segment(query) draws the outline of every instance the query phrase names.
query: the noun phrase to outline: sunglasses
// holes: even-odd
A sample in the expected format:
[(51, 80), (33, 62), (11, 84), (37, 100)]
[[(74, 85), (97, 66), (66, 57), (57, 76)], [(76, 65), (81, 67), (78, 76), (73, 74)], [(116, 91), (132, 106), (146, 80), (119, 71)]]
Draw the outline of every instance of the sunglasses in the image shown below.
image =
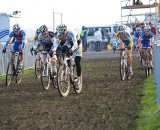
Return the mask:
[(49, 33), (45, 32), (41, 34), (44, 36), (48, 34)]

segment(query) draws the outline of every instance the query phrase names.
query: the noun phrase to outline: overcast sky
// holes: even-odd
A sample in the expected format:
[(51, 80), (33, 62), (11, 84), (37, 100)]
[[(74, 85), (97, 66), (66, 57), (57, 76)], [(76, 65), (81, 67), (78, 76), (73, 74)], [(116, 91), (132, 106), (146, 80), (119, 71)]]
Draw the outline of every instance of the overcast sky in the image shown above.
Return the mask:
[[(120, 20), (120, 14), (121, 16), (120, 9), (120, 0), (2, 0), (0, 6), (0, 12), (4, 12), (11, 13), (15, 10), (20, 10), (21, 12), (21, 20), (19, 20), (21, 24), (21, 26), (24, 26), (28, 28), (36, 28), (43, 24), (45, 24), (49, 26), (49, 27), (53, 27), (53, 12), (63, 13), (63, 23), (67, 24), (74, 27), (85, 25), (91, 25), (89, 26), (96, 25), (105, 25), (115, 23), (115, 22)], [(60, 15), (56, 15), (56, 20), (58, 24), (60, 21)]]
[[(51, 29), (53, 29), (53, 12), (62, 13), (63, 13), (63, 23), (67, 24), (69, 27), (74, 28), (80, 27), (84, 25), (88, 26), (101, 25), (115, 24), (116, 22), (121, 20), (121, 4), (120, 0), (2, 0), (0, 4), (0, 13), (2, 12), (11, 13), (15, 10), (17, 10), (21, 11), (21, 19), (12, 20), (12, 21), (17, 22), (19, 22), (23, 28), (32, 29), (36, 29), (43, 24), (45, 24)], [(61, 23), (60, 22), (60, 15), (56, 15), (55, 17), (56, 25)]]

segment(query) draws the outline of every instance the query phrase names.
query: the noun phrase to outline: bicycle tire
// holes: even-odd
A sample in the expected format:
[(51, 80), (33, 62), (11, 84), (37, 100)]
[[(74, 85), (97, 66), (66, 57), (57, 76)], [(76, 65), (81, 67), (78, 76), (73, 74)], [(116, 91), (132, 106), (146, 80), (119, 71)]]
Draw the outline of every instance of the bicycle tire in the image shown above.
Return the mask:
[[(64, 65), (63, 65), (59, 67), (57, 74), (57, 84), (58, 90), (61, 96), (63, 97), (67, 97), (69, 95), (70, 89), (70, 73), (69, 75), (70, 70), (68, 66), (67, 68), (67, 72), (64, 68)], [(66, 72), (68, 74), (65, 74), (65, 70)]]
[(36, 59), (35, 64), (35, 75), (37, 79), (40, 79), (41, 77), (41, 72), (42, 68), (41, 70), (42, 65), (42, 61), (40, 59)]
[(19, 62), (17, 63), (16, 72), (16, 83), (18, 84), (22, 81), (23, 75), (23, 65), (21, 69), (17, 67), (19, 67)]
[(120, 57), (120, 76), (122, 81), (124, 81), (126, 77), (126, 69), (125, 60), (123, 56), (121, 59)]
[[(6, 86), (9, 86), (13, 78), (13, 74), (14, 72), (13, 72), (13, 68), (12, 67), (13, 67), (12, 65), (11, 62), (9, 62), (7, 67), (7, 71), (6, 71)], [(11, 71), (11, 73), (9, 73)], [(11, 70), (9, 71), (9, 70)]]
[[(77, 77), (76, 71), (76, 67), (74, 65), (73, 74), (74, 74), (73, 77), (74, 75), (72, 82), (71, 82), (73, 86), (74, 90), (77, 94), (81, 93), (83, 86), (83, 82), (82, 77), (83, 77), (81, 72), (81, 84), (79, 86), (75, 81), (75, 80)], [(74, 80), (74, 81), (73, 82), (73, 80)], [(78, 85), (78, 86), (77, 87), (77, 85)]]
[(51, 78), (50, 77), (50, 73), (49, 69), (48, 69), (46, 64), (44, 64), (42, 65), (41, 76), (41, 83), (44, 90), (48, 90), (50, 86), (50, 82)]

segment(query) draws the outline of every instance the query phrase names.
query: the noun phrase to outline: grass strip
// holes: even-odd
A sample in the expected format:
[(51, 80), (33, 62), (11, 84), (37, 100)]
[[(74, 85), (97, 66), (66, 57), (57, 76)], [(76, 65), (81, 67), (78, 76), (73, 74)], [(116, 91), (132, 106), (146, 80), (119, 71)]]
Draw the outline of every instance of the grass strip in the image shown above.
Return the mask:
[(160, 113), (155, 113), (158, 109), (159, 107), (157, 103), (156, 102), (157, 97), (156, 94), (157, 96), (156, 88), (154, 84), (154, 76), (153, 75), (149, 76), (149, 77), (145, 79), (143, 86), (143, 92), (142, 92), (144, 96), (142, 98), (140, 104), (139, 113), (138, 111), (139, 118), (136, 120), (137, 124), (137, 130), (160, 130)]

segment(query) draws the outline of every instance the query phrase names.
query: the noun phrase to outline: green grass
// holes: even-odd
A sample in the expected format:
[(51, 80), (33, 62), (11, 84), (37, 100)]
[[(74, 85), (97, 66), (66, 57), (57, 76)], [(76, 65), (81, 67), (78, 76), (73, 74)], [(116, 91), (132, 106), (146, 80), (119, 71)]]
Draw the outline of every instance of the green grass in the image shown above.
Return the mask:
[(138, 112), (139, 117), (136, 122), (137, 122), (137, 130), (160, 130), (160, 113), (155, 113), (158, 108), (158, 104), (153, 102), (157, 101), (156, 100), (156, 88), (154, 84), (154, 78), (152, 74), (150, 77), (149, 77), (144, 81), (143, 92), (142, 92), (144, 96), (142, 98), (140, 103), (139, 114)]
[[(26, 75), (30, 74), (34, 72), (34, 68), (30, 69), (24, 70), (24, 75)], [(0, 76), (0, 80), (5, 80), (6, 76), (5, 75), (1, 75), (3, 76)]]

